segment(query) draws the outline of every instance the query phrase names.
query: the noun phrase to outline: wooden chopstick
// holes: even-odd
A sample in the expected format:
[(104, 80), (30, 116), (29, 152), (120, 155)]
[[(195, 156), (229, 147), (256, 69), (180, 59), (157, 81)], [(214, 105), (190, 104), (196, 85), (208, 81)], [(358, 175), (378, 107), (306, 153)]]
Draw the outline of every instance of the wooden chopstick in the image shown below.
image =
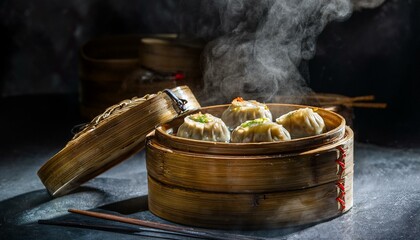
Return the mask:
[(306, 98), (315, 101), (320, 101), (320, 102), (325, 104), (328, 106), (339, 105), (343, 105), (349, 107), (370, 108), (386, 108), (388, 104), (384, 103), (380, 103), (364, 102), (362, 101), (370, 101), (375, 100), (375, 96), (373, 95), (359, 96), (354, 97), (338, 96), (330, 96), (318, 95), (314, 94), (316, 95), (311, 96), (313, 95), (306, 96)]
[(368, 96), (360, 96), (348, 98), (345, 98), (338, 100), (333, 101), (328, 104), (343, 105), (344, 105), (348, 107), (352, 107), (371, 108), (386, 108), (388, 104), (384, 103), (379, 103), (363, 102), (360, 101), (370, 101), (375, 99), (375, 96), (371, 95), (366, 95)]
[(199, 237), (207, 239), (225, 240), (229, 239), (246, 240), (253, 240), (264, 239), (264, 238), (234, 234), (224, 233), (219, 233), (192, 228), (172, 225), (154, 222), (143, 220), (125, 217), (109, 214), (95, 212), (84, 210), (72, 209), (68, 209), (69, 212), (83, 215), (92, 217), (125, 223), (130, 224), (146, 227), (168, 231), (173, 232), (187, 234), (194, 237)]
[(351, 101), (355, 102), (356, 101), (370, 101), (375, 100), (375, 96), (373, 95), (369, 95), (365, 96), (362, 96), (350, 97)]
[(338, 95), (331, 95), (333, 96), (316, 94), (314, 95), (309, 95), (302, 97), (305, 98), (317, 100), (322, 100), (327, 101), (325, 100), (334, 101), (341, 101), (339, 102), (346, 101), (344, 102), (351, 101), (371, 101), (375, 99), (375, 96), (373, 95), (358, 96), (354, 97), (350, 97)]
[(343, 105), (349, 107), (353, 107), (370, 108), (386, 108), (387, 106), (387, 104), (385, 103), (379, 103), (361, 102), (343, 101), (334, 101), (336, 102), (331, 102), (327, 104), (330, 105)]
[(368, 108), (386, 108), (387, 106), (387, 104), (385, 103), (373, 103), (357, 102), (352, 102), (350, 103), (346, 103), (342, 104), (345, 105), (349, 107), (353, 107)]

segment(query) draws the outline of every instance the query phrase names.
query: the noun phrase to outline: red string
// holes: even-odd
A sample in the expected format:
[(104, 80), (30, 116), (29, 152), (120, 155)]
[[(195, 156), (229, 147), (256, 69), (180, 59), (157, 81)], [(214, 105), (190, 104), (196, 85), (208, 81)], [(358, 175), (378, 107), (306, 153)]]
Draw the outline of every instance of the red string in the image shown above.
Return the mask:
[(341, 193), (342, 191), (344, 195), (345, 193), (345, 188), (343, 183), (339, 182), (337, 182), (336, 186), (337, 184), (337, 188), (338, 186), (341, 191)]
[(339, 167), (337, 174), (339, 177), (339, 178), (336, 184), (339, 190), (339, 194), (336, 199), (337, 202), (339, 203), (341, 207), (341, 211), (344, 211), (345, 209), (345, 192), (344, 177), (345, 165), (345, 161), (346, 153), (342, 146), (338, 146), (337, 148), (340, 152), (340, 155), (338, 159), (336, 160), (335, 161)]
[(340, 177), (341, 179), (343, 172), (344, 174), (345, 168), (345, 164), (344, 159), (345, 161), (346, 154), (345, 150), (340, 146), (339, 146), (336, 148), (340, 151), (340, 155), (339, 157), (336, 161), (336, 162), (339, 166), (340, 167), (339, 170), (338, 174)]
[(345, 210), (345, 202), (342, 198), (338, 197), (335, 199), (340, 203), (341, 207), (341, 211)]

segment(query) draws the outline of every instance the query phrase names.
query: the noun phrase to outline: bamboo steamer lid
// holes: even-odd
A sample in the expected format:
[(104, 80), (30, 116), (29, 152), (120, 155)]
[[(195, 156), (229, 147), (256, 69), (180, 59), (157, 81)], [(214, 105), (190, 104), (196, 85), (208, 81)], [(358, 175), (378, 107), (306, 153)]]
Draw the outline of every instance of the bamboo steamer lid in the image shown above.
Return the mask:
[(171, 120), (178, 116), (193, 110), (201, 108), (190, 89), (186, 85), (169, 90), (165, 90), (156, 94), (147, 95), (141, 98), (134, 98), (123, 101), (106, 109), (105, 112), (96, 117), (68, 142), (66, 146), (45, 163), (38, 171), (38, 175), (50, 194), (55, 197), (63, 195), (75, 189), (83, 183), (93, 178), (129, 157), (140, 150), (145, 146), (145, 138), (155, 127)]

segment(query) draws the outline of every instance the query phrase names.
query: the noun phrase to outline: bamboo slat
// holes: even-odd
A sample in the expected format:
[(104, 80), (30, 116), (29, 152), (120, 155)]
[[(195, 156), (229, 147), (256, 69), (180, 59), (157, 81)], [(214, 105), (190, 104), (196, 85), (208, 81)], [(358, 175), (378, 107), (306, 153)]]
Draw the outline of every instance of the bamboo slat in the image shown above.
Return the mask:
[[(107, 109), (104, 113), (98, 116), (79, 133), (60, 151), (42, 166), (37, 174), (52, 196), (60, 196), (76, 188), (81, 184), (107, 170), (138, 151), (144, 147), (146, 135), (158, 125), (177, 117), (180, 111), (176, 106), (171, 98), (162, 92), (155, 95), (148, 95), (142, 98), (137, 98), (124, 101)], [(172, 92), (179, 98), (187, 100), (186, 109), (191, 111), (201, 107), (188, 87), (183, 86), (172, 89)]]

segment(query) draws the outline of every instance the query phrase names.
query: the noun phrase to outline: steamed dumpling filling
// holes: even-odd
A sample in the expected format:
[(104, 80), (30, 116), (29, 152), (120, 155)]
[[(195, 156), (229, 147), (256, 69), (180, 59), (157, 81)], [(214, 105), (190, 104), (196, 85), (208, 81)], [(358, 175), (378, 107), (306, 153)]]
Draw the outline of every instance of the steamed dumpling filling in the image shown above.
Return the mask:
[(219, 118), (207, 113), (204, 114), (200, 113), (190, 115), (184, 118), (184, 123), (179, 127), (177, 132), (177, 136), (187, 138), (199, 140), (221, 142), (229, 142), (231, 135), (229, 130), (225, 123)]
[(312, 136), (320, 134), (324, 132), (326, 128), (323, 118), (319, 114), (315, 112), (310, 108), (300, 108), (302, 109), (295, 110), (283, 115), (276, 119), (277, 123), (282, 125), (288, 130), (290, 134), (292, 139), (305, 137)]
[(231, 104), (223, 113), (221, 118), (230, 129), (234, 129), (240, 125), (244, 122), (248, 120), (253, 120), (259, 118), (267, 118), (272, 122), (272, 115), (270, 111), (266, 105), (258, 102), (254, 100), (250, 100), (246, 101), (239, 97), (233, 100)]
[(278, 124), (273, 122), (268, 118), (259, 118), (247, 121), (243, 123), (234, 130), (231, 137), (231, 142), (236, 143), (264, 142), (269, 142), (286, 141), (291, 139), (289, 132), (282, 126)]

